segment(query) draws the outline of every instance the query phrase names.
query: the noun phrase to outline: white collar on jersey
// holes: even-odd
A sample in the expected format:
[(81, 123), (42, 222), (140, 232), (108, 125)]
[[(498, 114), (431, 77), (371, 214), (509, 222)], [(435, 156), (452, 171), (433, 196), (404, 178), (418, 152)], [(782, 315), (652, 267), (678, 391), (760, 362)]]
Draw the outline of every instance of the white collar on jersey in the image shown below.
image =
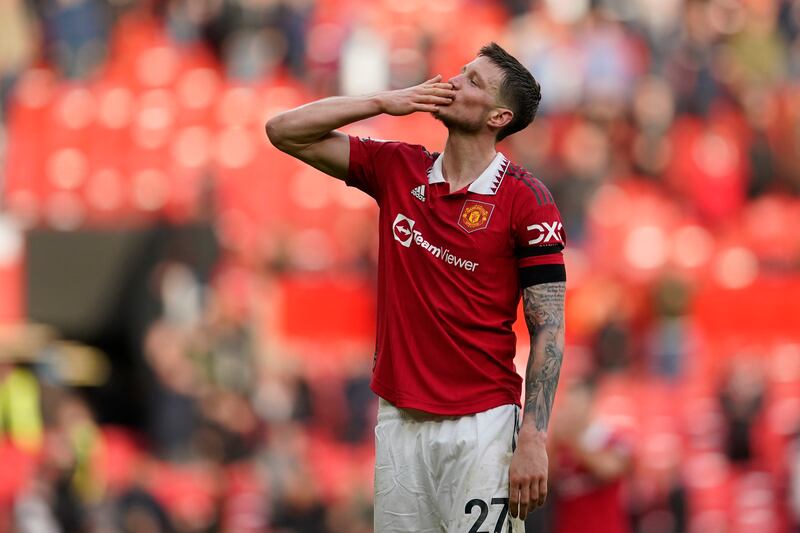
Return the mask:
[[(497, 151), (497, 154), (482, 174), (469, 185), (468, 191), (474, 193), (485, 195), (495, 195), (501, 185), (510, 161), (501, 153)], [(428, 171), (429, 184), (440, 183), (445, 182), (442, 169), (444, 152), (442, 152), (434, 162), (432, 166)]]

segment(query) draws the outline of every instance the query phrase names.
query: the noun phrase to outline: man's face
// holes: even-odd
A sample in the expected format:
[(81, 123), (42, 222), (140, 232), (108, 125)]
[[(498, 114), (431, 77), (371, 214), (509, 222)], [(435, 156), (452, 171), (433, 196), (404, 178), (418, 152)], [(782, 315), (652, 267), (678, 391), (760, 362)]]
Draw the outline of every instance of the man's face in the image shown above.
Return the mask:
[(491, 112), (498, 107), (503, 107), (499, 99), (500, 86), (503, 78), (502, 70), (485, 57), (479, 56), (462, 68), (461, 73), (447, 80), (452, 84), (456, 94), (454, 100), (450, 105), (441, 107), (434, 117), (442, 121), (448, 129), (476, 133), (486, 127)]

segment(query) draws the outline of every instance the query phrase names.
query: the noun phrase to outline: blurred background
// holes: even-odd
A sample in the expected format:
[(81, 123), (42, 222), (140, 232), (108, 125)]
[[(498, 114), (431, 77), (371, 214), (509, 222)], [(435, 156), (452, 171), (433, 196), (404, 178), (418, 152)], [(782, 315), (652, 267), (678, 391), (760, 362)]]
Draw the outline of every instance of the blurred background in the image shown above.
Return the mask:
[[(371, 532), (374, 396), (368, 389), (374, 330), (378, 211), (370, 198), (279, 153), (266, 142), (264, 122), (279, 111), (332, 94), (356, 94), (416, 84), (438, 73), (450, 78), (488, 41), (498, 41), (530, 68), (544, 89), (536, 123), (499, 147), (545, 182), (557, 198), (568, 235), (567, 350), (551, 433), (551, 494), (548, 506), (529, 518), (528, 531), (760, 533), (800, 531), (800, 1), (773, 0), (0, 0), (0, 532)], [(427, 115), (379, 117), (354, 125), (348, 132), (443, 147), (447, 131)], [(524, 371), (528, 348), (524, 321), (518, 321), (518, 370)], [(596, 516), (594, 529), (577, 519)]]

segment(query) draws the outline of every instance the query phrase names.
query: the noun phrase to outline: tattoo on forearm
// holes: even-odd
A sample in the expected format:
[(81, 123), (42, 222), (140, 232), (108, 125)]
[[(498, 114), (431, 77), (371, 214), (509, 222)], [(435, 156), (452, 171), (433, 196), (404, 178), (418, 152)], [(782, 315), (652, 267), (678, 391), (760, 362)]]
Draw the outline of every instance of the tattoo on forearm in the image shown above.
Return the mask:
[(565, 282), (556, 282), (536, 285), (525, 288), (523, 295), (523, 301), (525, 317), (531, 338), (531, 350), (526, 372), (526, 391), (524, 412), (526, 417), (533, 416), (538, 431), (546, 431), (549, 421), (556, 389), (558, 384), (564, 349), (564, 312)]

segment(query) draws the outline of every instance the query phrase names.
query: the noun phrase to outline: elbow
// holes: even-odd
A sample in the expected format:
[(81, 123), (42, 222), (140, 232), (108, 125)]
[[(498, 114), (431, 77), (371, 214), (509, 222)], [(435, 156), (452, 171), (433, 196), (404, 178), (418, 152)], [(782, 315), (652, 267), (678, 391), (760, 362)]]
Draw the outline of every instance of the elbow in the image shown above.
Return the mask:
[(281, 114), (268, 120), (265, 125), (266, 135), (273, 146), (279, 150), (290, 155), (295, 156), (305, 145), (298, 140), (295, 133), (292, 128), (291, 124), (287, 124), (286, 118)]

